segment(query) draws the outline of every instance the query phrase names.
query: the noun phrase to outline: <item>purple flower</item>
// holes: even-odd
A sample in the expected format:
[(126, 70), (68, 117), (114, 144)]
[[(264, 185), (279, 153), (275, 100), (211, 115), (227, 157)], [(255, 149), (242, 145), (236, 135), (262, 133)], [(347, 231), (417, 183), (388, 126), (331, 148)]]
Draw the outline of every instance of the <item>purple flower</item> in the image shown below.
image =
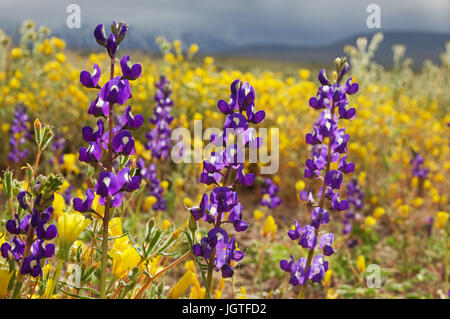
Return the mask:
[(106, 48), (108, 53), (110, 57), (114, 57), (116, 53), (118, 48), (118, 44), (116, 38), (114, 34), (110, 34), (110, 35), (107, 40), (106, 44)]
[(116, 103), (121, 105), (125, 104), (127, 100), (131, 97), (131, 92), (130, 85), (128, 80), (124, 79), (120, 76), (118, 76), (108, 81), (101, 89), (99, 96), (101, 100), (106, 101), (110, 103)]
[(23, 257), (25, 247), (25, 243), (15, 236), (10, 242), (4, 242), (0, 248), (0, 249), (2, 257), (3, 257), (8, 260), (19, 260)]
[(131, 132), (130, 132), (126, 130), (120, 130), (113, 138), (112, 143), (114, 152), (128, 155), (133, 154), (135, 153), (134, 144), (134, 140), (133, 140)]
[(135, 80), (140, 77), (142, 72), (142, 68), (140, 64), (136, 64), (132, 65), (130, 61), (130, 57), (128, 55), (124, 55), (121, 60), (120, 63), (122, 71), (123, 76), (121, 77), (124, 79), (131, 80)]
[(323, 208), (317, 207), (312, 210), (312, 218), (313, 220), (311, 224), (314, 228), (318, 228), (320, 224), (326, 225), (330, 220), (330, 217), (328, 211)]
[(102, 150), (101, 145), (97, 142), (90, 142), (88, 148), (83, 147), (79, 149), (79, 160), (85, 162), (99, 161), (102, 155)]
[(82, 71), (80, 74), (80, 80), (81, 84), (88, 88), (94, 88), (98, 86), (99, 78), (100, 80), (101, 73), (100, 66), (99, 68), (98, 64), (94, 63), (94, 70), (92, 74), (91, 74), (87, 71)]
[(411, 160), (410, 162), (413, 166), (413, 168), (412, 172), (413, 176), (416, 176), (420, 178), (426, 178), (429, 171), (425, 168), (424, 161), (424, 160), (421, 154), (420, 154), (413, 152), (414, 156)]
[(310, 249), (314, 249), (317, 243), (317, 237), (315, 233), (315, 228), (309, 225), (307, 225), (303, 227), (300, 239), (298, 243), (304, 248)]
[[(209, 157), (203, 163), (203, 170), (200, 176), (200, 182), (214, 187), (210, 193), (208, 203), (208, 195), (204, 194), (199, 207), (190, 208), (190, 212), (197, 221), (203, 217), (204, 221), (215, 226), (199, 244), (193, 244), (193, 251), (196, 256), (208, 259), (206, 265), (211, 271), (213, 266), (216, 271), (220, 270), (223, 278), (234, 276), (234, 270), (231, 265), (231, 261), (240, 261), (245, 255), (236, 248), (235, 236), (228, 241), (228, 234), (221, 226), (227, 223), (232, 224), (236, 232), (245, 231), (248, 227), (247, 222), (243, 220), (243, 205), (239, 203), (237, 194), (234, 187), (238, 184), (245, 186), (251, 186), (255, 179), (255, 175), (251, 173), (245, 174), (244, 165), (245, 147), (258, 148), (261, 144), (261, 139), (256, 137), (255, 130), (248, 125), (260, 123), (264, 120), (265, 115), (263, 111), (254, 111), (255, 93), (253, 87), (236, 79), (231, 85), (230, 103), (223, 100), (218, 101), (218, 110), (226, 116), (221, 132), (210, 135), (211, 144), (224, 148), (219, 151), (210, 152)], [(164, 96), (168, 97), (169, 90), (158, 90), (159, 97), (155, 97), (161, 107), (154, 110), (156, 115), (167, 114), (163, 108), (169, 104), (171, 100), (164, 100)], [(277, 195), (278, 187), (274, 184), (268, 185), (266, 191), (269, 196), (273, 195), (269, 204), (273, 208), (282, 202)], [(167, 120), (159, 119), (163, 124), (161, 132), (165, 132)], [(236, 139), (228, 141), (229, 133), (235, 135)], [(210, 255), (215, 246), (215, 256), (205, 257)], [(151, 139), (157, 138), (157, 134), (150, 134)], [(223, 217), (228, 212), (228, 221)], [(210, 260), (214, 257), (214, 265)], [(150, 120), (154, 123), (158, 122)]]
[(170, 126), (174, 118), (170, 114), (173, 102), (170, 98), (171, 91), (167, 77), (161, 76), (159, 81), (155, 84), (156, 90), (154, 98), (156, 105), (154, 109), (154, 117), (150, 118), (150, 123), (155, 126), (145, 135), (148, 141), (145, 147), (153, 152), (151, 155), (159, 159), (167, 159), (171, 144), (171, 134), (172, 130)]
[(118, 182), (121, 186), (121, 191), (131, 192), (136, 190), (139, 189), (140, 185), (141, 177), (136, 175), (132, 176), (130, 175), (131, 171), (129, 167), (125, 167), (119, 172), (117, 176)]
[(319, 247), (323, 249), (323, 252), (325, 256), (331, 256), (334, 252), (335, 251), (333, 247), (331, 245), (333, 244), (334, 240), (334, 234), (330, 233), (328, 233), (326, 234), (321, 236), (320, 240), (319, 241)]
[(298, 240), (300, 237), (302, 233), (302, 228), (300, 224), (299, 224), (297, 220), (294, 221), (295, 225), (295, 229), (292, 229), (288, 231), (288, 235), (291, 240)]
[(108, 116), (109, 112), (109, 102), (105, 101), (100, 95), (100, 91), (97, 98), (92, 102), (90, 107), (88, 111), (88, 113), (95, 116), (96, 117), (102, 116), (106, 118)]
[(204, 216), (208, 202), (208, 198), (207, 194), (203, 194), (201, 202), (199, 206), (200, 207), (194, 207), (190, 209), (190, 213), (191, 213), (195, 220), (198, 220)]
[(343, 175), (341, 171), (337, 170), (330, 170), (325, 176), (324, 181), (325, 185), (332, 187), (334, 189), (340, 189), (341, 185), (342, 187), (343, 179)]
[(160, 181), (157, 176), (157, 165), (154, 163), (150, 164), (148, 168), (145, 165), (143, 159), (139, 159), (137, 163), (138, 170), (137, 174), (143, 179), (148, 181), (147, 185), (149, 193), (149, 195), (153, 196), (157, 199), (156, 203), (151, 208), (156, 211), (159, 210), (166, 210), (167, 206), (166, 202), (163, 196), (164, 190), (162, 186)]
[(91, 211), (91, 207), (94, 200), (95, 196), (94, 192), (90, 189), (88, 188), (86, 191), (86, 198), (83, 202), (81, 198), (74, 198), (73, 200), (73, 204), (74, 210), (78, 211), (79, 212), (87, 212)]
[(95, 29), (94, 32), (94, 36), (98, 44), (102, 45), (102, 46), (106, 47), (107, 38), (106, 37), (104, 26), (103, 24), (99, 24)]
[(326, 271), (328, 270), (328, 262), (324, 261), (323, 256), (319, 254), (314, 257), (310, 268), (309, 279), (313, 282), (315, 282), (320, 283), (322, 280)]
[(104, 133), (104, 124), (103, 122), (100, 118), (97, 122), (97, 129), (95, 132), (91, 127), (87, 126), (86, 126), (82, 128), (82, 133), (83, 139), (87, 142), (100, 142), (102, 137)]
[(94, 190), (99, 195), (104, 197), (116, 195), (116, 193), (120, 190), (121, 186), (116, 176), (114, 173), (106, 172), (101, 172), (98, 180)]
[(131, 110), (131, 106), (128, 106), (125, 110), (124, 116), (123, 117), (123, 121), (124, 125), (123, 128), (134, 129), (138, 128), (143, 125), (144, 120), (144, 116), (139, 114), (135, 115), (132, 114)]
[[(345, 59), (336, 59), (335, 63), (337, 70), (334, 82), (329, 81), (324, 68), (319, 73), (318, 78), (321, 85), (318, 89), (316, 96), (310, 98), (309, 104), (313, 109), (320, 110), (320, 116), (313, 126), (312, 132), (305, 135), (306, 143), (312, 145), (311, 156), (306, 161), (304, 173), (305, 178), (321, 180), (322, 185), (315, 190), (311, 188), (302, 191), (299, 195), (301, 200), (314, 207), (311, 212), (312, 218), (311, 224), (302, 228), (295, 220), (295, 228), (288, 231), (289, 239), (298, 240), (299, 245), (309, 250), (308, 259), (299, 260), (296, 264), (291, 254), (291, 262), (281, 260), (280, 267), (286, 271), (291, 271), (291, 284), (296, 285), (302, 280), (300, 284), (306, 284), (308, 279), (314, 282), (321, 282), (328, 267), (328, 262), (324, 261), (323, 255), (327, 256), (332, 255), (335, 251), (332, 246), (334, 239), (334, 234), (328, 233), (319, 238), (319, 247), (324, 251), (322, 255), (317, 255), (311, 260), (317, 241), (317, 236), (320, 225), (328, 224), (330, 220), (330, 214), (325, 208), (331, 201), (331, 208), (336, 211), (345, 211), (350, 209), (344, 220), (344, 232), (349, 233), (352, 227), (349, 219), (357, 215), (354, 210), (360, 208), (362, 204), (362, 196), (354, 184), (350, 184), (348, 193), (349, 199), (340, 200), (339, 191), (343, 183), (343, 175), (355, 171), (355, 164), (347, 162), (347, 144), (350, 138), (343, 128), (338, 127), (338, 120), (352, 120), (356, 114), (355, 108), (350, 108), (347, 95), (355, 94), (358, 90), (358, 84), (352, 82), (350, 76), (344, 87), (341, 83), (345, 74), (349, 71), (350, 67)], [(329, 170), (331, 163), (339, 163), (338, 170)], [(306, 269), (306, 263), (312, 265)]]
[(5, 227), (9, 233), (14, 234), (26, 234), (28, 231), (31, 218), (31, 214), (27, 214), (22, 220), (19, 220), (19, 215), (15, 213), (15, 218), (12, 220), (8, 220), (5, 226)]
[(263, 184), (263, 186), (261, 190), (261, 194), (263, 195), (261, 202), (261, 206), (266, 206), (272, 209), (282, 204), (282, 202), (279, 196), (277, 195), (279, 191), (279, 187), (269, 178), (266, 178)]
[(19, 163), (27, 158), (30, 152), (25, 148), (27, 141), (31, 139), (32, 135), (31, 127), (31, 123), (27, 114), (26, 113), (27, 110), (25, 106), (21, 104), (15, 108), (14, 117), (11, 124), (9, 132), (10, 134), (10, 140), (9, 144), (10, 148), (10, 152), (8, 154), (8, 160), (14, 163)]
[(231, 277), (235, 271), (231, 265), (231, 261), (240, 261), (244, 257), (244, 253), (240, 251), (236, 250), (235, 236), (233, 237), (227, 242), (222, 241), (216, 246), (217, 252), (215, 262), (216, 268), (221, 270), (223, 278)]

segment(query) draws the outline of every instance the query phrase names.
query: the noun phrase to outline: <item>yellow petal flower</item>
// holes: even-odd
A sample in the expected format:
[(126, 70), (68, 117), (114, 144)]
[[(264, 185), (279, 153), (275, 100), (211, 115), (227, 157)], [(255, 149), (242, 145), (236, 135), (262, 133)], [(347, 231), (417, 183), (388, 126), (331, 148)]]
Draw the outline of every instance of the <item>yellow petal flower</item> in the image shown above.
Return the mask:
[(382, 217), (385, 213), (385, 209), (382, 207), (378, 207), (374, 210), (373, 214), (374, 218), (378, 219)]
[(253, 217), (255, 221), (257, 221), (261, 219), (263, 219), (261, 218), (265, 215), (264, 214), (261, 210), (257, 209), (255, 209), (253, 213)]
[(144, 203), (144, 207), (142, 208), (147, 211), (151, 209), (153, 205), (157, 202), (157, 198), (156, 197), (152, 195), (145, 198)]
[(372, 226), (376, 223), (376, 219), (372, 216), (367, 216), (365, 220), (365, 224), (367, 227), (371, 227)]
[(269, 215), (266, 220), (264, 224), (263, 231), (263, 235), (265, 236), (269, 236), (274, 237), (276, 234), (277, 230), (277, 226), (273, 217)]
[(161, 229), (163, 230), (167, 230), (169, 228), (170, 224), (171, 224), (169, 220), (163, 220), (162, 224), (161, 225)]
[(112, 268), (112, 272), (115, 277), (119, 279), (127, 275), (129, 271), (138, 266), (142, 259), (140, 255), (132, 245), (128, 244), (123, 250), (117, 252), (113, 257)]
[(58, 254), (60, 258), (65, 259), (68, 257), (69, 252), (72, 245), (79, 236), (84, 229), (89, 225), (91, 221), (87, 219), (81, 214), (77, 212), (71, 212), (65, 213), (58, 219), (58, 228), (59, 250)]
[(6, 266), (2, 266), (2, 264), (0, 264), (0, 299), (5, 297), (7, 295), (8, 291), (8, 285), (10, 281), (13, 274), (13, 272), (9, 272), (8, 268)]
[(449, 218), (449, 213), (443, 211), (439, 211), (437, 214), (436, 223), (435, 222), (435, 227), (441, 229), (439, 228), (444, 228)]
[(365, 257), (361, 255), (359, 255), (357, 261), (356, 265), (358, 270), (362, 273), (364, 273), (366, 269)]
[(110, 237), (115, 237), (119, 236), (123, 234), (121, 218), (119, 217), (114, 217), (116, 218), (112, 218), (109, 223), (109, 230), (108, 232)]
[(173, 287), (169, 290), (168, 294), (168, 298), (173, 299), (178, 299), (189, 287), (193, 282), (193, 279), (195, 275), (192, 271), (188, 270)]

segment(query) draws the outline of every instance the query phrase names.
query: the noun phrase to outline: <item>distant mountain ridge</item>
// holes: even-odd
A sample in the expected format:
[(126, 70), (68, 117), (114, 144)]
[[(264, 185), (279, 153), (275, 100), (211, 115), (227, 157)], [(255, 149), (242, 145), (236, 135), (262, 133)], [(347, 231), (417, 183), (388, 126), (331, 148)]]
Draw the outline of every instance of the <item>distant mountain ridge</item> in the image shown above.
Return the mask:
[[(374, 33), (360, 34), (341, 39), (334, 43), (318, 46), (275, 44), (251, 44), (243, 46), (239, 45), (231, 39), (218, 35), (212, 35), (206, 31), (201, 33), (183, 31), (179, 33), (168, 30), (150, 30), (134, 29), (127, 37), (126, 42), (127, 49), (135, 49), (146, 51), (158, 52), (158, 48), (155, 42), (155, 37), (164, 36), (169, 40), (180, 39), (185, 46), (196, 42), (200, 48), (200, 54), (206, 54), (233, 57), (246, 57), (277, 60), (298, 61), (316, 63), (326, 63), (338, 55), (342, 55), (344, 47), (349, 44), (355, 46), (357, 37), (365, 36), (370, 40)], [(429, 59), (436, 63), (440, 62), (440, 54), (445, 51), (445, 43), (450, 41), (450, 33), (433, 33), (406, 31), (383, 31), (384, 38), (375, 56), (375, 61), (386, 66), (392, 65), (392, 46), (397, 43), (406, 45), (406, 56), (413, 58), (415, 67), (420, 67), (425, 59)], [(70, 49), (78, 49), (101, 50), (93, 39), (92, 31), (95, 26), (83, 25), (81, 29), (70, 29), (66, 27), (52, 28), (52, 35), (63, 38)], [(16, 43), (19, 39), (19, 31), (20, 23), (2, 20), (0, 26)]]
[[(316, 63), (321, 63), (329, 61), (338, 55), (344, 53), (344, 47), (349, 44), (356, 47), (356, 40), (360, 37), (365, 37), (370, 41), (374, 33), (369, 34), (361, 34), (346, 38), (335, 43), (322, 46), (316, 46), (312, 47), (304, 46), (274, 45), (250, 45), (221, 52), (219, 54), (224, 56), (249, 57), (293, 61), (306, 61)], [(414, 66), (419, 67), (426, 59), (430, 59), (435, 63), (440, 63), (440, 54), (446, 50), (445, 46), (446, 42), (450, 42), (450, 34), (411, 32), (396, 32), (392, 31), (383, 33), (384, 38), (376, 52), (374, 59), (379, 63), (386, 66), (391, 66), (393, 57), (392, 45), (397, 44), (404, 44), (406, 47), (405, 57), (411, 57), (414, 61)]]

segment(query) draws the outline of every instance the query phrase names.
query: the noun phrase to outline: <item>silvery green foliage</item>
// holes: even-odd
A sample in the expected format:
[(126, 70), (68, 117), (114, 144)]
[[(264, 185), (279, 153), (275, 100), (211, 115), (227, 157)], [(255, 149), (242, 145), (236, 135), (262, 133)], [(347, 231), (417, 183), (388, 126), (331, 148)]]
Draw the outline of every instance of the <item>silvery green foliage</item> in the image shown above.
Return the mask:
[(349, 55), (352, 65), (352, 74), (362, 86), (366, 86), (371, 83), (374, 83), (375, 79), (379, 78), (383, 70), (383, 67), (372, 60), (374, 56), (384, 38), (382, 33), (380, 31), (374, 35), (369, 44), (367, 38), (363, 37), (357, 38), (356, 47), (348, 44), (343, 50)]

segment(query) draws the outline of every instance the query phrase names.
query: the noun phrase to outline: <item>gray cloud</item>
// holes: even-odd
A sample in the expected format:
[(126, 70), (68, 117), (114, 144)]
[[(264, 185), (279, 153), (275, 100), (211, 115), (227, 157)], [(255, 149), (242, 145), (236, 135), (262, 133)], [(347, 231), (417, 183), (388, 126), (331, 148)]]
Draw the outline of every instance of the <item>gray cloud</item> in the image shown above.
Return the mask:
[(224, 39), (236, 45), (263, 43), (309, 44), (313, 45), (333, 42), (348, 36), (371, 31), (366, 26), (366, 9), (368, 4), (375, 3), (381, 6), (381, 15), (382, 31), (407, 30), (450, 33), (450, 0), (348, 0), (344, 1), (328, 0), (303, 1), (297, 0), (230, 0), (224, 1), (202, 0), (38, 0), (2, 0), (0, 4), (0, 28), (5, 21), (14, 22), (30, 19), (53, 28), (64, 28), (67, 15), (65, 8), (72, 2), (81, 6), (82, 24), (85, 29), (97, 23), (107, 23), (113, 19), (124, 20), (133, 28), (154, 34), (162, 34), (174, 38), (186, 32), (197, 34), (201, 37), (212, 36)]

